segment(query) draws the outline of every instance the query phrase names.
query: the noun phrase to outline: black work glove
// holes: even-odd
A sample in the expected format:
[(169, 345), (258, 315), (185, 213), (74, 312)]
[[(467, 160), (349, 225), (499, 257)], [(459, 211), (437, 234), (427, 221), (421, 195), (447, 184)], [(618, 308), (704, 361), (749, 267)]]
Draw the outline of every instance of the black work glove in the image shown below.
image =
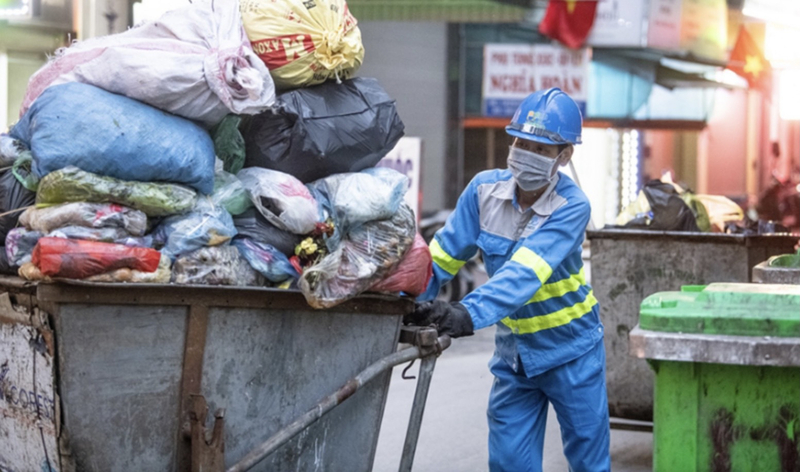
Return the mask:
[(417, 303), (415, 311), (404, 317), (403, 323), (426, 327), (435, 324), (439, 335), (448, 335), (453, 338), (473, 335), (474, 326), (470, 314), (462, 304), (457, 302), (449, 303), (437, 300), (429, 302)]

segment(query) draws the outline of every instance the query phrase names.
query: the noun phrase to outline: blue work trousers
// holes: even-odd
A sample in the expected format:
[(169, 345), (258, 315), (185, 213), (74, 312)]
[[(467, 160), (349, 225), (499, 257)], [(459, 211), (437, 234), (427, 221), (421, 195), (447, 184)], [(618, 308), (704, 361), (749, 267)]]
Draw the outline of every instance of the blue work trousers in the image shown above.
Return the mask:
[(605, 381), (605, 349), (601, 340), (587, 353), (572, 361), (530, 378), (522, 372), (516, 372), (504, 361), (495, 355), (489, 364), (495, 378), (490, 397), (487, 415), (489, 424), (489, 463), (491, 472), (541, 472), (543, 447), (548, 407), (548, 401), (553, 404), (560, 425), (565, 456), (573, 472), (599, 472), (610, 471), (609, 444), (610, 440), (609, 419)]

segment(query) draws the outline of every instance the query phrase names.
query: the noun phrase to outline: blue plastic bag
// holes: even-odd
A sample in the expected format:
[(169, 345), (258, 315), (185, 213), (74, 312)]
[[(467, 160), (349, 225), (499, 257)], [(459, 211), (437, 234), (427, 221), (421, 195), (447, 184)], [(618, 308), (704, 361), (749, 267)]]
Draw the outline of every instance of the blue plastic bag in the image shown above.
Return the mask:
[(212, 194), (214, 186), (214, 145), (208, 133), (193, 122), (161, 111), (132, 99), (111, 93), (90, 85), (79, 83), (69, 83), (50, 87), (41, 94), (11, 131), (10, 135), (28, 145), (33, 153), (33, 173), (40, 177), (59, 169), (72, 165), (86, 171), (123, 180), (150, 182), (160, 181), (184, 184), (206, 194)]
[(247, 260), (251, 267), (260, 273), (271, 282), (276, 283), (284, 282), (288, 279), (297, 279), (299, 275), (291, 264), (286, 256), (271, 245), (259, 242), (246, 238), (241, 238), (233, 241), (233, 245), (238, 248), (241, 255)]
[(212, 204), (206, 201), (201, 201), (191, 212), (166, 218), (158, 226), (153, 233), (155, 245), (163, 245), (162, 253), (169, 255), (173, 260), (178, 257), (189, 253), (206, 246), (216, 246), (228, 244), (237, 233), (231, 215), (223, 208)]

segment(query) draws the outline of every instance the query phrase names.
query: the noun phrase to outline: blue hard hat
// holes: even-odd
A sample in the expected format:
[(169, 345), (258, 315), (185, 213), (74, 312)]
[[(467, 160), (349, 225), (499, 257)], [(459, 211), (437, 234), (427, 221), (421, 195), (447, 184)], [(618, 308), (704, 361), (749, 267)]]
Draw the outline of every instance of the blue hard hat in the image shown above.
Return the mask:
[(505, 129), (508, 134), (518, 138), (535, 141), (547, 144), (581, 144), (582, 117), (579, 107), (572, 98), (558, 88), (551, 88), (532, 93), (519, 105), (510, 123)]

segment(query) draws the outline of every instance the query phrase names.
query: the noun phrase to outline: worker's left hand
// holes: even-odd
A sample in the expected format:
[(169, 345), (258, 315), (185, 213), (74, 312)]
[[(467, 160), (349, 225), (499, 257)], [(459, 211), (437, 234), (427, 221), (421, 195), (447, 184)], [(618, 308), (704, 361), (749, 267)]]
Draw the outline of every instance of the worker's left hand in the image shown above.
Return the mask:
[(463, 305), (457, 302), (448, 303), (442, 301), (436, 300), (431, 302), (417, 303), (415, 311), (404, 317), (404, 323), (420, 326), (428, 326), (435, 325), (439, 335), (448, 335), (454, 338), (473, 335), (474, 326), (470, 314)]

